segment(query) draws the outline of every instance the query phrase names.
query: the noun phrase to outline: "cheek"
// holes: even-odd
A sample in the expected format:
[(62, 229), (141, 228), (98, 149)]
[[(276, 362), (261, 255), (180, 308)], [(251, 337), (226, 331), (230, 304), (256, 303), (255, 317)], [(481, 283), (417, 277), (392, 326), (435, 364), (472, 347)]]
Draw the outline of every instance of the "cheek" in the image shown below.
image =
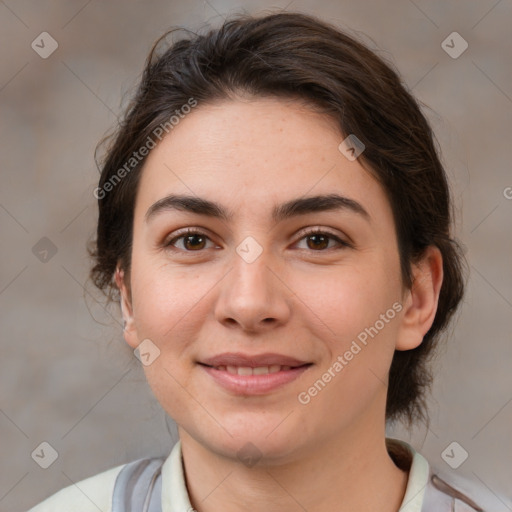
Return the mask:
[[(132, 280), (135, 323), (139, 339), (150, 339), (158, 349), (160, 355), (149, 365), (143, 367), (147, 381), (157, 399), (164, 409), (180, 424), (183, 420), (182, 415), (191, 408), (189, 391), (194, 363), (191, 355), (191, 348), (199, 337), (200, 331), (210, 308), (207, 303), (206, 291), (212, 287), (207, 275), (203, 276), (188, 274), (167, 265), (156, 265), (147, 259), (145, 264), (139, 260), (137, 269), (133, 264), (134, 270)], [(190, 414), (186, 413), (185, 418)]]
[(295, 282), (295, 289), (298, 297), (302, 303), (300, 307), (307, 316), (309, 325), (318, 327), (324, 333), (321, 337), (328, 341), (333, 349), (340, 350), (367, 328), (373, 326), (398, 298), (396, 286), (389, 284), (388, 272), (375, 272), (380, 267), (376, 264), (358, 268), (354, 266), (342, 268), (330, 269), (330, 272), (305, 275)]
[[(369, 405), (377, 398), (385, 400), (387, 380), (398, 330), (400, 305), (395, 299), (394, 292), (379, 284), (384, 284), (384, 275), (380, 280), (364, 278), (364, 274), (357, 276), (354, 272), (342, 280), (331, 280), (330, 290), (322, 305), (321, 296), (316, 294), (316, 306), (311, 306), (319, 315), (327, 327), (320, 327), (314, 334), (323, 341), (328, 354), (316, 371), (300, 389), (302, 400), (299, 406), (305, 415), (304, 428), (313, 430), (317, 428), (315, 418), (321, 417), (328, 418), (324, 427), (336, 432), (340, 425), (353, 421), (354, 417), (360, 416), (375, 409)], [(306, 320), (311, 326), (315, 316), (310, 314), (312, 320)]]
[(207, 274), (203, 277), (185, 273), (167, 266), (157, 266), (148, 262), (144, 265), (140, 260), (137, 267), (133, 265), (132, 281), (134, 314), (135, 324), (139, 341), (149, 339), (155, 346), (159, 356), (149, 365), (143, 367), (148, 383), (157, 399), (167, 411), (173, 411), (173, 416), (178, 411), (186, 409), (189, 396), (184, 390), (190, 385), (191, 372), (195, 364), (191, 355), (195, 340), (200, 339), (200, 331), (211, 308), (208, 304), (206, 293), (212, 287)]
[(209, 272), (198, 272), (192, 269), (184, 271), (167, 264), (157, 266), (154, 262), (148, 261), (140, 264), (133, 274), (133, 293), (135, 322), (140, 336), (144, 336), (164, 344), (169, 344), (169, 340), (173, 340), (173, 346), (179, 347), (182, 340), (190, 339), (195, 330), (204, 320), (206, 314), (208, 298), (207, 293), (215, 284), (218, 280)]
[[(375, 394), (383, 392), (393, 355), (399, 324), (399, 289), (394, 278), (394, 267), (386, 267), (374, 261), (371, 265), (338, 269), (324, 278), (310, 278), (304, 282), (310, 284), (297, 295), (305, 294), (307, 288), (316, 290), (305, 303), (309, 307), (304, 309), (309, 327), (319, 326), (313, 333), (317, 338), (323, 340), (328, 356), (322, 363), (314, 377), (306, 383), (303, 391), (308, 392), (308, 385), (314, 395), (312, 409), (316, 409), (319, 414), (335, 405), (345, 411), (363, 410)], [(381, 267), (386, 271), (378, 272)]]

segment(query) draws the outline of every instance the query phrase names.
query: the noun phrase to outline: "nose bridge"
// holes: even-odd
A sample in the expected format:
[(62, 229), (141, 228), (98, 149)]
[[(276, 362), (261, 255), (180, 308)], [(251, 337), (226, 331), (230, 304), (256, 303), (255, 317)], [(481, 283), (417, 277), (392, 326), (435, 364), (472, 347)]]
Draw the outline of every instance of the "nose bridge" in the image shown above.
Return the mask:
[(233, 267), (230, 286), (238, 294), (251, 296), (255, 300), (268, 299), (270, 293), (269, 286), (273, 286), (269, 281), (269, 274), (272, 275), (268, 267), (272, 265), (272, 259), (271, 252), (267, 242), (263, 241), (263, 236), (259, 236), (260, 243), (253, 234), (246, 237), (236, 246), (231, 263)]
[(254, 330), (259, 326), (268, 323), (268, 319), (282, 321), (287, 315), (288, 308), (286, 299), (283, 295), (283, 289), (272, 268), (275, 264), (273, 256), (267, 242), (263, 240), (264, 236), (259, 237), (262, 243), (257, 240), (257, 235), (246, 236), (236, 247), (229, 262), (231, 269), (223, 285), (216, 309), (217, 319), (222, 322), (235, 322), (245, 329)]

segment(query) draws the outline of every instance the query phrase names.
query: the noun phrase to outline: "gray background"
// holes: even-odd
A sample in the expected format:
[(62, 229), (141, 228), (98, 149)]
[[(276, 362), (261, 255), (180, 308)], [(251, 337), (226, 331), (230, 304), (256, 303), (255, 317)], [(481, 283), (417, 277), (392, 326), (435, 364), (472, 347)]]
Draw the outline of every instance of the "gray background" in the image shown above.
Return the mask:
[[(469, 477), (480, 488), (489, 510), (512, 510), (512, 374), (512, 314), (511, 230), (512, 201), (511, 148), (512, 118), (512, 0), (448, 1), (351, 1), (235, 2), (212, 0), (207, 2), (141, 1), (26, 1), (0, 0), (0, 134), (1, 156), (0, 218), (1, 240), (0, 303), (1, 332), (0, 363), (0, 511), (24, 510), (63, 487), (114, 466), (144, 456), (168, 453), (176, 438), (172, 425), (168, 431), (164, 414), (145, 382), (143, 372), (122, 338), (119, 310), (107, 307), (87, 279), (89, 264), (85, 244), (94, 234), (97, 213), (93, 191), (99, 177), (93, 159), (95, 145), (111, 127), (130, 96), (152, 42), (171, 26), (182, 25), (197, 31), (206, 22), (217, 26), (228, 12), (283, 8), (316, 14), (359, 36), (397, 67), (414, 94), (429, 107), (425, 110), (439, 139), (456, 198), (457, 234), (466, 246), (471, 272), (467, 295), (453, 333), (439, 357), (432, 400), (430, 429), (420, 428), (412, 435), (397, 427), (389, 434), (411, 441), (438, 469), (454, 478)], [(30, 453), (43, 441), (48, 441), (60, 456), (46, 471), (35, 463)], [(42, 59), (30, 46), (42, 31), (48, 31), (60, 46), (48, 59)], [(445, 463), (440, 453), (455, 440), (470, 454), (456, 471)], [(440, 44), (455, 30), (470, 44), (461, 56), (453, 60)], [(33, 248), (45, 236), (58, 251), (42, 262)]]

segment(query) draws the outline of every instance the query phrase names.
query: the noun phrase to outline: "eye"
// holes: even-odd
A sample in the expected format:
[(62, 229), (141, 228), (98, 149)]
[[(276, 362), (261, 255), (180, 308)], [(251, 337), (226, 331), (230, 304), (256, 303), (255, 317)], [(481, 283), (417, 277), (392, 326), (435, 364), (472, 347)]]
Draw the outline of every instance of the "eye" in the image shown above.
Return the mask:
[(201, 250), (205, 248), (205, 244), (206, 240), (210, 240), (208, 236), (201, 232), (191, 229), (187, 229), (186, 231), (173, 238), (163, 245), (166, 247), (176, 247), (175, 244), (178, 241), (182, 240), (183, 244), (181, 248), (177, 247), (188, 252), (196, 252)]
[(338, 244), (338, 248), (342, 248), (351, 247), (351, 245), (341, 239), (337, 236), (331, 233), (321, 229), (316, 228), (308, 231), (305, 234), (304, 232), (302, 237), (299, 241), (306, 239), (307, 247), (317, 252), (321, 252), (324, 250), (329, 248), (329, 242), (334, 241)]
[[(185, 231), (180, 233), (164, 244), (165, 247), (173, 248), (190, 252), (198, 252), (205, 248), (206, 242), (211, 241), (209, 237), (202, 232), (190, 228)], [(334, 241), (338, 244), (338, 248), (342, 248), (351, 247), (351, 245), (330, 232), (317, 228), (305, 232), (299, 241), (308, 239), (307, 248), (311, 249), (316, 252), (321, 252), (329, 248), (329, 242)], [(182, 241), (182, 247), (177, 247), (178, 241)]]

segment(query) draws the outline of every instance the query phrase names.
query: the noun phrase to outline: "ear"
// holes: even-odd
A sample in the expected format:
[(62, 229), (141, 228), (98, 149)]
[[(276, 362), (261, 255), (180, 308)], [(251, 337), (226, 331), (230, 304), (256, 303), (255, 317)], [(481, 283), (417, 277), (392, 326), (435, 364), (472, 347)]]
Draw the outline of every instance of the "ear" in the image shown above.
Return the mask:
[(115, 281), (120, 293), (120, 304), (122, 312), (124, 324), (123, 334), (126, 341), (134, 350), (139, 344), (134, 318), (129, 285), (125, 281), (125, 272), (117, 265), (115, 273)]
[(432, 325), (436, 314), (443, 277), (443, 265), (442, 254), (437, 246), (428, 246), (420, 262), (413, 266), (413, 283), (411, 288), (405, 292), (403, 301), (404, 311), (399, 329), (395, 350), (410, 350), (420, 345), (425, 335)]

